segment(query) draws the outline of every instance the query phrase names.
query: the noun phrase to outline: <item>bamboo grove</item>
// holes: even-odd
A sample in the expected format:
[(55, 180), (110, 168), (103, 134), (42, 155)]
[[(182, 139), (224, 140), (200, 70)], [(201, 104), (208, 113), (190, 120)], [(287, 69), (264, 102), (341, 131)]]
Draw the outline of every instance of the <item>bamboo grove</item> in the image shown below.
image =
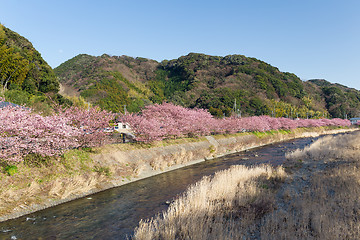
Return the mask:
[(10, 82), (21, 86), (28, 73), (31, 66), (28, 60), (21, 56), (19, 52), (16, 51), (13, 47), (9, 47), (6, 43), (6, 36), (2, 26), (0, 26), (0, 73), (1, 85), (5, 90)]

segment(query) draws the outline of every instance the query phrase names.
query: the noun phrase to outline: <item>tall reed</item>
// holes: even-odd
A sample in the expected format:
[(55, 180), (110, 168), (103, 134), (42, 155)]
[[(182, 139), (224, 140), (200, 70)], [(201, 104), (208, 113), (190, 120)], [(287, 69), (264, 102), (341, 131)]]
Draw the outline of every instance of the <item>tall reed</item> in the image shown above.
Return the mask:
[(218, 172), (212, 177), (204, 177), (202, 180), (188, 188), (186, 192), (169, 206), (168, 210), (152, 219), (140, 222), (135, 232), (134, 239), (238, 239), (244, 236), (251, 235), (255, 229), (249, 228), (259, 218), (266, 213), (272, 210), (274, 202), (273, 194), (271, 192), (274, 187), (285, 178), (285, 172), (281, 167), (274, 169), (268, 166), (253, 167), (249, 168), (244, 166), (233, 166), (230, 169)]

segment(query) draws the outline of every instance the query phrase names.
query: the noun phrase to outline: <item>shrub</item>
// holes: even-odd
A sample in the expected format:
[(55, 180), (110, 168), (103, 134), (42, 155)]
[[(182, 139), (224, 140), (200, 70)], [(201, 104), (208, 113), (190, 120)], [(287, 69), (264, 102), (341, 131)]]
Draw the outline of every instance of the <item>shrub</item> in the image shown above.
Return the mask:
[(14, 175), (14, 174), (18, 173), (18, 170), (17, 166), (13, 165), (6, 165), (4, 168), (4, 172), (8, 174), (10, 176)]

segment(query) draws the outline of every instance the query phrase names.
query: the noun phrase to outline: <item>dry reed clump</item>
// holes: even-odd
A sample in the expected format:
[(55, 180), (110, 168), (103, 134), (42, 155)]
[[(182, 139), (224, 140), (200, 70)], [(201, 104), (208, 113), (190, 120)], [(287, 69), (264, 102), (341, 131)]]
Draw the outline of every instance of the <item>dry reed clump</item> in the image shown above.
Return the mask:
[(359, 167), (353, 167), (345, 166), (338, 169), (333, 169), (328, 171), (315, 174), (311, 179), (309, 188), (299, 192), (294, 192), (286, 207), (272, 213), (263, 220), (261, 231), (261, 239), (359, 239), (360, 235), (360, 226), (359, 222), (360, 212), (360, 204), (359, 200), (360, 192), (360, 171)]
[(303, 167), (295, 174), (293, 182), (286, 186), (282, 194), (278, 194), (278, 210), (273, 212), (262, 219), (261, 230), (261, 239), (359, 239), (360, 237), (360, 161), (360, 134), (356, 133), (334, 137), (325, 137), (315, 142), (311, 146), (288, 155), (289, 158), (294, 160), (303, 159), (304, 163)]
[(286, 154), (286, 158), (297, 159), (303, 159), (322, 160), (329, 161), (339, 159), (358, 159), (359, 155), (360, 147), (360, 135), (357, 131), (356, 133), (333, 136), (327, 136), (320, 139), (315, 142), (309, 146), (303, 149), (299, 149), (291, 153)]
[(285, 177), (285, 172), (281, 167), (274, 169), (269, 166), (252, 167), (250, 168), (243, 166), (234, 166), (229, 169), (217, 173), (212, 177), (205, 177), (200, 181), (191, 187), (179, 198), (174, 201), (169, 207), (167, 211), (150, 220), (145, 221), (141, 221), (135, 231), (134, 239), (237, 239), (250, 236), (256, 234), (256, 221), (265, 214), (272, 211), (274, 203), (273, 191)]

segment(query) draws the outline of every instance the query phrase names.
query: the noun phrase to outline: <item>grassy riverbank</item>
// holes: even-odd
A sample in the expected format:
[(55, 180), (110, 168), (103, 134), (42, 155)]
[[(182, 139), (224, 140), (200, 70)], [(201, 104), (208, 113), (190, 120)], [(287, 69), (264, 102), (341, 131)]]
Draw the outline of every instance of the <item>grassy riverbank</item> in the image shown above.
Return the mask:
[(297, 129), (290, 131), (271, 131), (263, 133), (241, 133), (229, 135), (217, 135), (200, 138), (187, 138), (161, 141), (150, 144), (133, 143), (129, 144), (114, 144), (92, 149), (76, 149), (68, 151), (60, 158), (52, 159), (35, 156), (28, 156), (27, 160), (14, 166), (2, 165), (2, 170), (0, 174), (0, 221), (16, 217), (96, 192), (124, 184), (200, 161), (242, 150), (288, 139), (351, 130), (347, 128), (323, 128)]
[(241, 239), (244, 235), (241, 233), (245, 231), (259, 218), (273, 209), (274, 201), (273, 193), (284, 180), (286, 176), (283, 168), (273, 169), (268, 166), (249, 168), (242, 166), (233, 166), (230, 169), (216, 173), (214, 177), (205, 177), (199, 182), (192, 186), (179, 198), (172, 203), (166, 212), (146, 222), (141, 222), (135, 233), (134, 239)]
[(240, 166), (235, 166), (228, 170), (216, 173), (214, 177), (207, 177), (189, 188), (183, 195), (172, 203), (167, 211), (150, 220), (141, 221), (135, 232), (134, 239), (358, 239), (360, 232), (358, 225), (360, 186), (360, 132), (334, 137), (328, 136), (314, 142), (310, 147), (287, 154), (287, 161), (284, 166), (276, 169), (266, 166), (251, 168)]

